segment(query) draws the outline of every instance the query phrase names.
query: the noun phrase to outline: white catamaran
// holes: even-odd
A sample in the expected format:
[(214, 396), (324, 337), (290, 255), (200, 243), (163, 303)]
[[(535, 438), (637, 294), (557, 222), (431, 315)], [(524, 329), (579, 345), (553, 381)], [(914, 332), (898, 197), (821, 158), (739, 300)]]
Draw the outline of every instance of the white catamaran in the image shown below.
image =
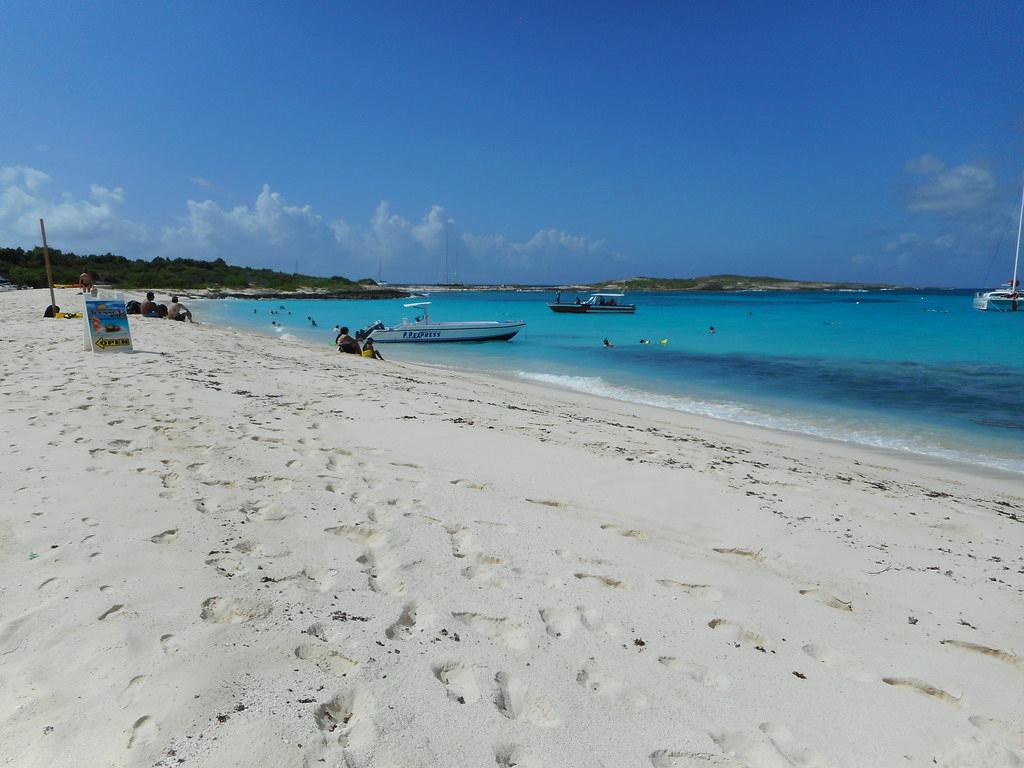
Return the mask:
[(1018, 278), (1018, 272), (1021, 243), (1021, 233), (1024, 226), (1024, 190), (1022, 190), (1021, 208), (1018, 225), (1018, 233), (1012, 277), (1009, 283), (1004, 287), (990, 291), (976, 293), (972, 302), (975, 309), (986, 311), (1017, 311), (1022, 300), (1020, 294), (1020, 282)]

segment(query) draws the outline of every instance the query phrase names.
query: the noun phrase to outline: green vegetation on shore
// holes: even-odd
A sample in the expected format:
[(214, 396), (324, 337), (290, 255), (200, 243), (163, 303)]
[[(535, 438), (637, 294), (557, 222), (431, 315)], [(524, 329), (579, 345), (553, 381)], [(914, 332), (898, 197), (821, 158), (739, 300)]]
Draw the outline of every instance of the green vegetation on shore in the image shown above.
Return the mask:
[(724, 274), (689, 278), (669, 278), (637, 277), (606, 281), (593, 285), (594, 289), (606, 290), (641, 291), (732, 291), (757, 290), (830, 290), (847, 289), (874, 290), (897, 287), (889, 284), (876, 284), (795, 280), (763, 276), (748, 276)]
[[(51, 248), (50, 255), (54, 282), (58, 284), (77, 284), (81, 272), (89, 272), (95, 283), (112, 285), (122, 289), (164, 287), (177, 289), (262, 288), (289, 291), (303, 288), (350, 292), (377, 285), (373, 280), (354, 281), (341, 276), (319, 277), (229, 265), (220, 258), (212, 261), (156, 258), (150, 261), (129, 259), (107, 253), (102, 255), (80, 255)], [(47, 285), (43, 248), (37, 247), (30, 250), (0, 248), (0, 275), (17, 285), (39, 288)]]

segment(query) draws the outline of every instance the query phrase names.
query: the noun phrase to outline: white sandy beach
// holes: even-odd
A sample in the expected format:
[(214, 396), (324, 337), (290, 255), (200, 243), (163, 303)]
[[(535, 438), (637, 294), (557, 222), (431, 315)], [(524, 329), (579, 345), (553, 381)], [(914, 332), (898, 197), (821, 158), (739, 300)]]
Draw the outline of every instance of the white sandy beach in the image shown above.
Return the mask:
[[(81, 320), (41, 320), (46, 291), (0, 293), (0, 484), (0, 766), (265, 766), (414, 768), (418, 766), (858, 768), (898, 766), (1024, 767), (1024, 479), (1014, 477), (435, 368), (362, 359), (212, 326), (133, 318), (136, 354), (84, 354)], [(78, 309), (81, 297), (59, 290), (61, 308)]]

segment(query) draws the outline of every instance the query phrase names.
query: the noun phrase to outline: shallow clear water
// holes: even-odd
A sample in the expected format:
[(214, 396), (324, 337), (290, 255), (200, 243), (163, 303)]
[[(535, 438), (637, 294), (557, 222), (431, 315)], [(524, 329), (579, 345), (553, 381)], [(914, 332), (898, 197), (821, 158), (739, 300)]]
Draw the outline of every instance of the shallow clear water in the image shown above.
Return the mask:
[[(544, 304), (554, 296), (535, 292), (437, 292), (430, 295), (432, 317), (437, 320), (524, 319), (529, 325), (513, 342), (463, 345), (390, 344), (379, 347), (385, 356), (502, 373), (609, 397), (745, 422), (1024, 472), (1024, 315), (973, 311), (969, 292), (682, 293), (630, 294), (638, 309), (634, 316), (555, 315)], [(302, 338), (332, 348), (335, 324), (348, 325), (354, 331), (378, 319), (390, 324), (417, 312), (402, 306), (409, 299), (380, 301), (217, 301), (195, 306), (209, 320), (285, 338)], [(615, 345), (609, 350), (601, 345), (605, 336)]]

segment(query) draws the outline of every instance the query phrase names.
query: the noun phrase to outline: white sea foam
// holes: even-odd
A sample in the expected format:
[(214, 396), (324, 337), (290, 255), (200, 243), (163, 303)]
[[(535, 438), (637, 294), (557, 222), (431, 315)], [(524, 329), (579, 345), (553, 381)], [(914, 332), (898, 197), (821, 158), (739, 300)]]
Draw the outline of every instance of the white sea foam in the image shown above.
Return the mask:
[(829, 439), (993, 468), (1018, 473), (1024, 473), (1024, 463), (1017, 460), (994, 456), (960, 451), (928, 441), (916, 440), (911, 437), (868, 430), (849, 424), (824, 425), (781, 414), (769, 413), (734, 403), (666, 395), (610, 384), (600, 377), (557, 375), (518, 370), (517, 376), (531, 381), (606, 398), (679, 411), (723, 420)]

